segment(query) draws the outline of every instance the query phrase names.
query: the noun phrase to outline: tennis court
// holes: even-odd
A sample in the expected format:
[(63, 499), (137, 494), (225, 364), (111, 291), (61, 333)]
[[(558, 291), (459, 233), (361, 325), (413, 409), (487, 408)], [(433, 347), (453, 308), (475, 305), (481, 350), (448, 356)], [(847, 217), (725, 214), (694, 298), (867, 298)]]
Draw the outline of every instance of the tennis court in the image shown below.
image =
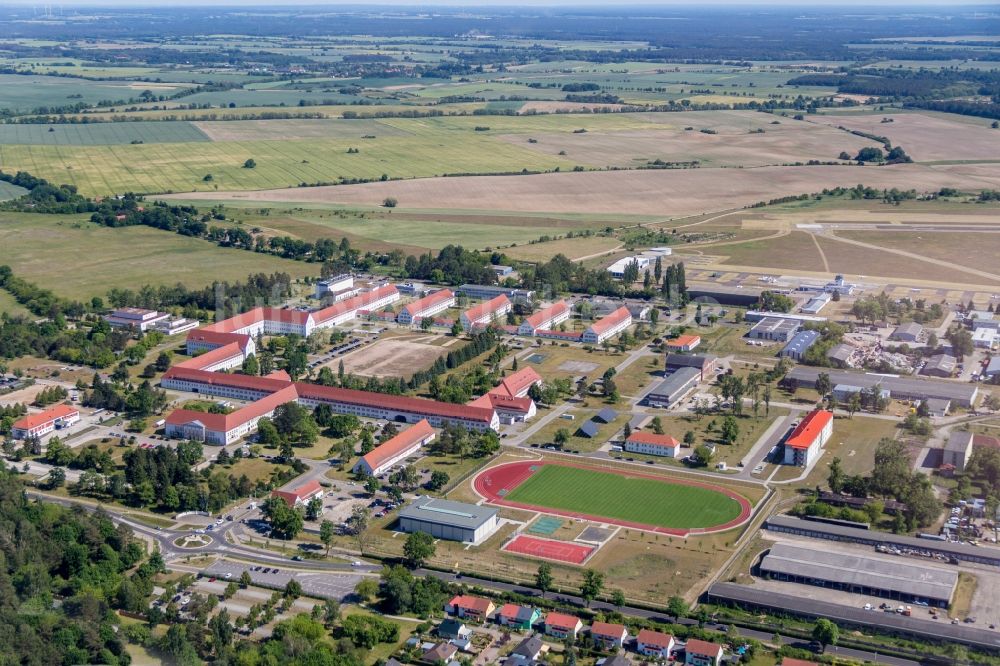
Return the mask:
[(505, 545), (502, 550), (509, 552), (550, 560), (578, 565), (584, 563), (591, 554), (597, 549), (593, 546), (522, 535), (517, 536)]

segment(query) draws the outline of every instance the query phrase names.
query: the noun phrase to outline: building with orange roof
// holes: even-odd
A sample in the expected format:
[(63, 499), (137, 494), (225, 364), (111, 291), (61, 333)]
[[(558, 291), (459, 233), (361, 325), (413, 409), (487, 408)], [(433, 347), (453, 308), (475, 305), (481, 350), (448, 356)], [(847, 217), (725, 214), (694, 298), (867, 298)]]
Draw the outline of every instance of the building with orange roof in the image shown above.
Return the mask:
[(507, 376), (501, 380), (500, 384), (490, 391), (492, 393), (500, 394), (512, 397), (525, 397), (532, 386), (543, 382), (542, 378), (532, 367), (525, 367)]
[(657, 657), (664, 659), (668, 659), (675, 645), (675, 641), (672, 635), (647, 629), (641, 629), (636, 637), (636, 651), (646, 656)]
[(540, 610), (534, 607), (510, 603), (505, 603), (497, 613), (496, 618), (499, 624), (521, 630), (530, 630), (537, 621), (541, 618), (541, 614)]
[(568, 639), (575, 640), (583, 627), (582, 621), (578, 617), (563, 613), (557, 612), (551, 612), (546, 615), (544, 622), (545, 634), (560, 639)]
[(615, 649), (623, 647), (624, 643), (628, 636), (627, 628), (622, 624), (599, 622), (595, 622), (591, 625), (590, 632), (591, 638), (595, 644), (600, 646), (607, 650)]
[(196, 355), (192, 358), (177, 364), (172, 367), (196, 369), (211, 372), (216, 372), (241, 366), (246, 357), (243, 349), (238, 342), (234, 341)]
[(559, 301), (549, 306), (541, 309), (529, 316), (525, 318), (518, 329), (518, 334), (524, 336), (534, 336), (538, 330), (551, 330), (570, 317), (571, 309), (565, 301)]
[(666, 341), (665, 344), (669, 351), (678, 352), (691, 352), (700, 345), (701, 340), (700, 336), (687, 334)]
[(324, 489), (318, 480), (313, 480), (297, 487), (287, 490), (273, 490), (270, 496), (282, 498), (291, 509), (306, 504), (315, 497), (320, 497), (324, 494)]
[(200, 352), (209, 351), (236, 342), (246, 356), (253, 355), (256, 351), (256, 345), (254, 340), (250, 335), (237, 333), (227, 333), (200, 329), (189, 332), (186, 339), (186, 346), (188, 355), (194, 355)]
[(80, 414), (78, 409), (69, 405), (61, 404), (49, 408), (39, 413), (26, 415), (13, 423), (11, 433), (13, 439), (25, 439), (33, 437), (41, 437), (59, 428), (67, 427), (79, 421)]
[(495, 410), (501, 423), (506, 424), (520, 423), (528, 421), (536, 415), (536, 406), (533, 400), (527, 397), (512, 397), (501, 394), (490, 392), (468, 402), (467, 406), (474, 407), (489, 408)]
[(625, 441), (623, 445), (624, 450), (629, 452), (652, 455), (676, 458), (681, 445), (677, 439), (669, 435), (662, 435), (641, 431), (633, 431)]
[(588, 344), (599, 344), (627, 329), (633, 322), (631, 313), (627, 307), (622, 306), (611, 313), (590, 325), (582, 334), (581, 341)]
[(390, 469), (414, 453), (422, 447), (435, 439), (436, 434), (428, 421), (424, 419), (376, 447), (371, 451), (360, 458), (353, 468), (354, 472), (368, 475), (377, 476)]
[(492, 299), (479, 303), (461, 314), (460, 321), (464, 330), (468, 331), (477, 326), (487, 326), (492, 323), (504, 320), (506, 316), (512, 309), (511, 301), (504, 293)]
[(407, 304), (397, 315), (397, 322), (402, 325), (410, 325), (418, 322), (422, 319), (433, 316), (455, 305), (455, 293), (449, 289), (442, 289)]
[(257, 430), (258, 421), (262, 418), (270, 418), (280, 405), (297, 400), (298, 395), (294, 385), (289, 386), (227, 414), (216, 414), (184, 409), (175, 410), (166, 419), (165, 435), (169, 436), (223, 446), (233, 443)]
[(466, 595), (457, 595), (444, 605), (444, 609), (446, 613), (457, 615), (458, 617), (480, 621), (485, 621), (496, 609), (495, 604), (489, 599), (482, 597)]
[(697, 639), (689, 639), (685, 646), (685, 666), (720, 666), (725, 651), (721, 645), (714, 643)]
[(821, 449), (829, 439), (832, 434), (834, 416), (832, 412), (825, 410), (814, 410), (807, 415), (795, 428), (786, 441), (784, 447), (784, 465), (808, 466), (816, 459)]

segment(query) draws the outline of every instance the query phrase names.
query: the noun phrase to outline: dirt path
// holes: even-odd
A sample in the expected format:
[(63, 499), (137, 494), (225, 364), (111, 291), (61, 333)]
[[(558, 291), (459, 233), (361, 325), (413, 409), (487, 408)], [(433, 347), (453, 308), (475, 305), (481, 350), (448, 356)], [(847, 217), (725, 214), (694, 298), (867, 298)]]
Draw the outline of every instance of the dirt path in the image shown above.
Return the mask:
[(815, 234), (809, 234), (810, 239), (812, 240), (821, 259), (826, 272), (831, 272), (829, 264), (827, 258), (818, 241)]
[(572, 261), (576, 262), (580, 262), (614, 253), (624, 248), (624, 244), (620, 244), (615, 247), (610, 249), (584, 256), (580, 257), (573, 258)]

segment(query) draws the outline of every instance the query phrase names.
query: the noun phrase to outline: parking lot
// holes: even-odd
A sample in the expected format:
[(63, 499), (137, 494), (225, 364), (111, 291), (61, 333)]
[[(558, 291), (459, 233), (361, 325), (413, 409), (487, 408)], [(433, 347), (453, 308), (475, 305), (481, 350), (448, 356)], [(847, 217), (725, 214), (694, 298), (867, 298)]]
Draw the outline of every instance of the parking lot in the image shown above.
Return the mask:
[(305, 595), (320, 598), (331, 598), (343, 600), (352, 594), (354, 589), (363, 576), (359, 574), (321, 573), (307, 573), (271, 566), (242, 564), (223, 560), (212, 564), (201, 572), (202, 576), (209, 579), (214, 578), (224, 586), (229, 581), (238, 581), (244, 571), (248, 571), (254, 585), (274, 589), (284, 589), (288, 582), (294, 578), (301, 585)]

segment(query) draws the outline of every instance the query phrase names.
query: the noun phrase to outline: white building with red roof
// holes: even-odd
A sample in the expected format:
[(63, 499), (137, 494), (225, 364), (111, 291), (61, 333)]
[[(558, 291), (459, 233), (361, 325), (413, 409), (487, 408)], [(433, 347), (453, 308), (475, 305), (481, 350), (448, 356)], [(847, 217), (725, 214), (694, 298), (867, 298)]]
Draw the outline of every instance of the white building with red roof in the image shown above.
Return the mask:
[(400, 299), (400, 294), (394, 285), (384, 285), (350, 298), (344, 299), (314, 313), (314, 317), (319, 327), (330, 327), (342, 324), (357, 318), (361, 312), (378, 312)]
[(15, 439), (25, 439), (33, 437), (43, 437), (58, 428), (66, 427), (79, 421), (80, 417), (79, 410), (69, 405), (61, 404), (49, 408), (39, 413), (25, 415), (12, 424), (11, 436)]
[(544, 622), (545, 634), (560, 639), (564, 639), (568, 638), (572, 640), (576, 639), (583, 626), (582, 622), (578, 617), (563, 613), (557, 612), (551, 612), (546, 615)]
[(635, 431), (630, 434), (623, 444), (623, 449), (628, 452), (676, 458), (681, 445), (679, 441), (670, 435), (661, 435), (649, 432)]
[(590, 325), (582, 334), (581, 341), (588, 344), (599, 344), (617, 335), (632, 325), (633, 319), (629, 309), (623, 306)]
[(418, 322), (422, 319), (433, 316), (455, 305), (455, 293), (449, 289), (442, 289), (407, 304), (397, 315), (397, 322), (402, 325), (410, 325)]
[(444, 605), (444, 609), (446, 613), (457, 615), (458, 617), (480, 621), (485, 621), (496, 609), (495, 604), (489, 599), (482, 597), (466, 595), (457, 595)]
[(621, 648), (628, 636), (627, 628), (622, 624), (599, 622), (595, 622), (591, 625), (590, 632), (591, 638), (595, 644), (602, 646), (605, 650)]
[(821, 450), (832, 434), (834, 416), (832, 412), (825, 410), (813, 410), (796, 427), (785, 442), (784, 453), (784, 463), (788, 465), (808, 466), (816, 459)]
[(256, 351), (256, 344), (253, 338), (249, 334), (219, 332), (202, 329), (189, 332), (186, 339), (186, 347), (188, 355), (194, 355), (200, 352), (210, 351), (235, 342), (241, 349), (245, 356), (255, 355)]
[(217, 372), (241, 366), (247, 356), (239, 343), (234, 341), (198, 354), (192, 358), (177, 364), (172, 367), (195, 369), (211, 372)]
[(279, 406), (297, 399), (297, 394), (294, 384), (289, 386), (227, 414), (217, 414), (185, 409), (174, 410), (166, 419), (165, 434), (169, 436), (223, 446), (233, 443), (257, 430), (258, 421), (262, 418), (269, 418)]
[(518, 329), (518, 334), (524, 336), (534, 336), (538, 330), (551, 330), (569, 318), (571, 313), (570, 306), (564, 301), (560, 301), (541, 309), (529, 316), (525, 318)]
[(322, 496), (325, 490), (318, 481), (313, 480), (297, 487), (287, 490), (276, 490), (272, 491), (271, 496), (283, 499), (289, 507), (293, 508), (307, 504), (312, 498)]
[(477, 326), (487, 326), (495, 322), (505, 321), (506, 316), (512, 309), (512, 305), (509, 299), (504, 293), (491, 300), (482, 302), (462, 313), (460, 317), (460, 322), (464, 330), (468, 331)]
[(725, 653), (722, 645), (697, 639), (689, 639), (685, 646), (685, 666), (719, 666)]
[(670, 339), (665, 342), (665, 345), (669, 351), (678, 352), (691, 352), (701, 344), (701, 336), (688, 334), (686, 335), (681, 335), (676, 338)]
[(506, 424), (520, 423), (528, 421), (536, 415), (536, 406), (533, 400), (527, 397), (513, 397), (492, 391), (467, 403), (469, 407), (493, 408), (497, 413), (501, 423)]
[(384, 442), (360, 458), (353, 468), (354, 472), (373, 476), (377, 476), (390, 469), (404, 460), (435, 439), (436, 434), (428, 421), (425, 419)]
[(500, 384), (490, 391), (492, 393), (500, 394), (512, 397), (522, 397), (527, 395), (532, 385), (544, 383), (542, 378), (532, 367), (526, 367), (512, 373), (501, 380)]
[(636, 651), (646, 656), (656, 657), (664, 659), (668, 659), (675, 646), (675, 641), (672, 635), (647, 629), (641, 629), (636, 637)]

